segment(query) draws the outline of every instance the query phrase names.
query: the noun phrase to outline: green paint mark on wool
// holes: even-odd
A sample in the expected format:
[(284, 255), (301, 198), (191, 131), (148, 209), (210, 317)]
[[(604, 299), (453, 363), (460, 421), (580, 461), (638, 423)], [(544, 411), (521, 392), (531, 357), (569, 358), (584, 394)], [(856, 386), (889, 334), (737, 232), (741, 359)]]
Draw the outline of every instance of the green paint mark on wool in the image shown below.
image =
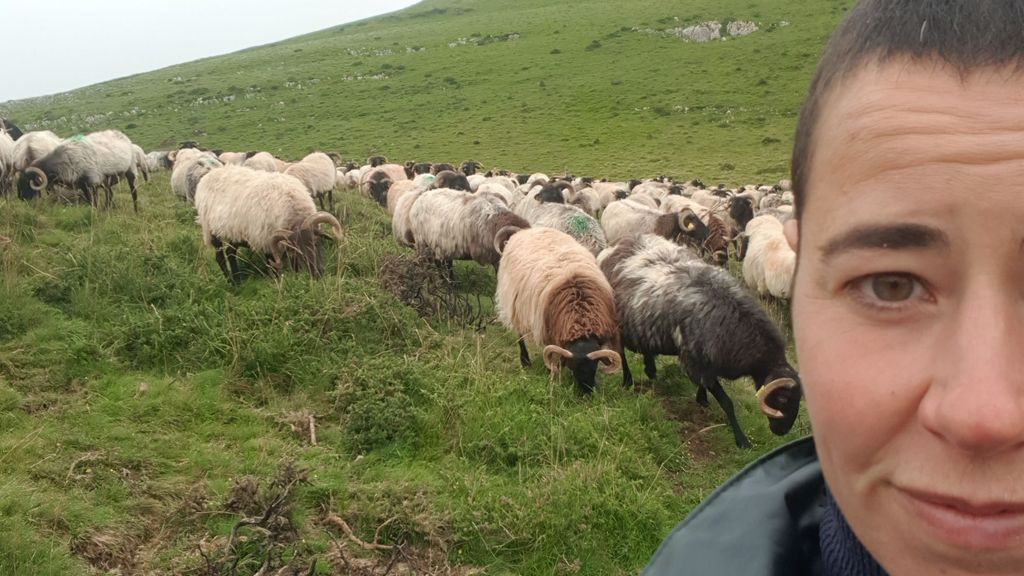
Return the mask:
[(589, 222), (587, 217), (581, 214), (571, 216), (568, 223), (569, 229), (575, 234), (585, 234), (589, 229)]
[(70, 140), (80, 142), (84, 140), (86, 135), (82, 134), (75, 134), (68, 139)]

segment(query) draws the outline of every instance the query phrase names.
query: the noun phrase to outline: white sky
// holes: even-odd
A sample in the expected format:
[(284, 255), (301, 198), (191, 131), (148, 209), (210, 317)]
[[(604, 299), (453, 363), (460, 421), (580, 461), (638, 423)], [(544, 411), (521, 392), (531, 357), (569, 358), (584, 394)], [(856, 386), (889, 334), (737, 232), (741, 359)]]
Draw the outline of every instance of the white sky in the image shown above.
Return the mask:
[(104, 81), (276, 41), (393, 11), (415, 4), (416, 0), (296, 0), (270, 2), (260, 0), (0, 0), (0, 18), (5, 22), (3, 34), (6, 57), (0, 87), (0, 102), (61, 92)]

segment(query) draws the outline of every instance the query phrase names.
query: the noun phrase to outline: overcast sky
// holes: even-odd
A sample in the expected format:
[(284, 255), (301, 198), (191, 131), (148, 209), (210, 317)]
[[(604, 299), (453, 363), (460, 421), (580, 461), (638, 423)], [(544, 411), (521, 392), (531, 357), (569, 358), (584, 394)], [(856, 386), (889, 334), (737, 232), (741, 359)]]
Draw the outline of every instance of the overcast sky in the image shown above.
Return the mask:
[(415, 4), (417, 0), (295, 0), (275, 2), (260, 0), (0, 0), (6, 50), (3, 78), (0, 82), (0, 102), (61, 92), (108, 80), (272, 42), (393, 11)]

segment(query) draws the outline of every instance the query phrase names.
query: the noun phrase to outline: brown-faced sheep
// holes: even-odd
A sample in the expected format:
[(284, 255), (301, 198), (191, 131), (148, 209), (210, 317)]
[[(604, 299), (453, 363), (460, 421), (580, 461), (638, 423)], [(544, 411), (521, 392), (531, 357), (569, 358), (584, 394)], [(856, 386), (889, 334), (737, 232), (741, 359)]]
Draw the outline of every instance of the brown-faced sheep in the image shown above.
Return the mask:
[(504, 325), (519, 334), (520, 360), (523, 366), (529, 366), (530, 362), (525, 340), (544, 347), (543, 355), (545, 364), (554, 373), (564, 365), (571, 370), (578, 390), (588, 393), (593, 390), (597, 368), (607, 373), (617, 371), (621, 365), (619, 332), (611, 287), (601, 272), (593, 255), (567, 234), (551, 228), (534, 228), (518, 231), (514, 228), (505, 228), (497, 233), (496, 248), (502, 251), (501, 264), (497, 274), (496, 307), (499, 318)]

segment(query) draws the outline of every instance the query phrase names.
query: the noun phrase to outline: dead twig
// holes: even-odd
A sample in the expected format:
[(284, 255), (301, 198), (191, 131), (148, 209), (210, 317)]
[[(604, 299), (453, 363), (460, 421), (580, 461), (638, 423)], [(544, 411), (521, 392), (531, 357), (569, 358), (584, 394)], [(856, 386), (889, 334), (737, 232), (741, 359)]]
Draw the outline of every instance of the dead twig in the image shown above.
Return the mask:
[(65, 484), (69, 483), (74, 473), (75, 468), (80, 464), (87, 461), (94, 461), (98, 460), (103, 456), (102, 452), (94, 451), (93, 452), (89, 452), (76, 459), (70, 466), (65, 479)]
[(309, 414), (308, 418), (309, 426), (310, 442), (312, 446), (317, 446), (316, 426), (315, 422), (315, 418), (313, 414)]
[(394, 517), (380, 526), (375, 534), (374, 542), (368, 543), (362, 540), (355, 535), (347, 522), (339, 516), (332, 513), (328, 513), (325, 520), (341, 529), (350, 540), (366, 550), (394, 550), (395, 546), (380, 544), (378, 542), (379, 531), (382, 527), (396, 519)]

